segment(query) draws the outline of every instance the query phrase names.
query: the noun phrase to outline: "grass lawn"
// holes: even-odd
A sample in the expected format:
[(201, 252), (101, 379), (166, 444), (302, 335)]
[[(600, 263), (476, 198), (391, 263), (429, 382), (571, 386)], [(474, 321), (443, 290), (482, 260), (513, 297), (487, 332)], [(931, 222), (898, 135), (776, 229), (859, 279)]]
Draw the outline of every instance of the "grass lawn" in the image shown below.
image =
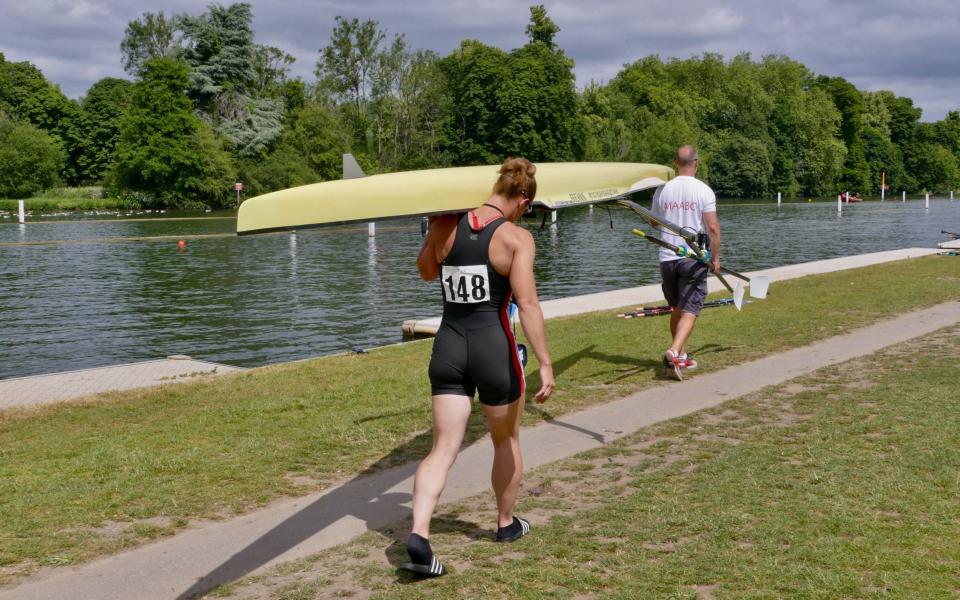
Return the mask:
[[(68, 564), (169, 534), (194, 519), (225, 517), (264, 504), (280, 496), (308, 493), (361, 472), (421, 458), (430, 444), (427, 368), (430, 343), (421, 342), (378, 349), (366, 355), (338, 356), (267, 368), (202, 382), (105, 395), (96, 401), (0, 413), (0, 567), (0, 575), (26, 571), (40, 565)], [(691, 347), (705, 372), (817, 340), (906, 311), (960, 298), (960, 270), (953, 257), (933, 257), (773, 284), (769, 300), (748, 305), (739, 315), (730, 308), (705, 310)], [(559, 388), (542, 413), (531, 412), (524, 420), (528, 424), (659, 383), (659, 354), (668, 342), (667, 320), (654, 318), (623, 321), (612, 311), (549, 321), (547, 329)], [(475, 414), (467, 442), (484, 433), (482, 418)]]
[(960, 591), (960, 397), (955, 390), (960, 377), (960, 326), (860, 359), (825, 369), (693, 415), (653, 426), (607, 446), (536, 470), (526, 476), (517, 511), (534, 522), (533, 535), (507, 546), (493, 542), (495, 515), (491, 493), (445, 508), (435, 523), (432, 547), (454, 573), (436, 580), (415, 581), (392, 566), (406, 559), (402, 545), (409, 523), (369, 534), (349, 544), (216, 591), (214, 596), (295, 600), (346, 596), (357, 598), (532, 598), (956, 598)]

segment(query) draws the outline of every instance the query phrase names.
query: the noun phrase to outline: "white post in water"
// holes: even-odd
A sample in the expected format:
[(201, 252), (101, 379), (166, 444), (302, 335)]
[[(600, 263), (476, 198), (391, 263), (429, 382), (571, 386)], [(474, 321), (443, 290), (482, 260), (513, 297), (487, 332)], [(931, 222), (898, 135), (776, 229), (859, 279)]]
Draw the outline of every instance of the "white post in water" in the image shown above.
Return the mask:
[(371, 222), (369, 223), (368, 224), (368, 237), (374, 237), (375, 235), (375, 223)]
[(19, 199), (18, 204), (18, 221), (21, 225), (25, 223), (25, 214), (24, 201)]
[(906, 199), (906, 194), (905, 189), (902, 193), (902, 202), (905, 203)]
[(557, 222), (557, 212), (558, 211), (554, 210), (552, 211), (551, 212), (551, 223), (554, 224)]
[(781, 203), (782, 193), (780, 192), (778, 192), (777, 197), (777, 202), (778, 208), (780, 207)]
[(925, 195), (925, 209), (929, 209), (929, 202), (930, 196), (929, 192), (926, 192)]
[(837, 204), (838, 214), (842, 213), (842, 195), (838, 193), (837, 200)]
[(953, 201), (954, 199), (954, 192), (952, 189), (950, 192), (950, 200)]
[(848, 191), (844, 193), (845, 197), (845, 202), (849, 204), (849, 200), (850, 196), (849, 191)]

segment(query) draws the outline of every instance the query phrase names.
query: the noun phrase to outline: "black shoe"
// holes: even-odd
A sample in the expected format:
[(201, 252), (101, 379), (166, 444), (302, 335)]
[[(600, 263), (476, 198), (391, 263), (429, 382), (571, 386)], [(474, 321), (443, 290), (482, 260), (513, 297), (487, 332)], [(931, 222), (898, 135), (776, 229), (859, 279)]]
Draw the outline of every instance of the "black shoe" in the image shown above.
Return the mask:
[(422, 576), (429, 577), (437, 577), (447, 574), (446, 569), (433, 553), (428, 540), (415, 533), (411, 533), (407, 541), (407, 550), (412, 562), (399, 564), (400, 569)]
[(508, 527), (498, 527), (497, 538), (497, 542), (512, 542), (530, 533), (531, 529), (530, 523), (524, 519), (514, 516), (513, 521)]
[(399, 568), (406, 571), (425, 577), (439, 577), (448, 573), (440, 561), (433, 555), (430, 564), (406, 563), (400, 564)]

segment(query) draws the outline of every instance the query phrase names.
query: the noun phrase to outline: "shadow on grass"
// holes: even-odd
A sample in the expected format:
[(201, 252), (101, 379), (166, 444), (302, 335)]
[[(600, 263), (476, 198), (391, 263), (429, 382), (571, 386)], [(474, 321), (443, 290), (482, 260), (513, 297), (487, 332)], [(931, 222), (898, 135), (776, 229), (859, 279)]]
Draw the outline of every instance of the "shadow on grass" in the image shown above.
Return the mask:
[[(495, 532), (481, 528), (475, 523), (464, 521), (454, 515), (448, 514), (436, 514), (431, 521), (431, 534), (444, 534), (451, 533), (463, 535), (473, 541), (492, 541), (496, 539)], [(423, 576), (399, 569), (399, 565), (410, 560), (406, 550), (406, 542), (407, 528), (395, 528), (392, 533), (393, 541), (385, 548), (384, 552), (387, 562), (396, 568), (396, 583), (403, 584), (417, 583), (423, 581)]]
[[(369, 530), (385, 530), (408, 514), (411, 493), (390, 491), (414, 475), (418, 463), (413, 460), (425, 456), (432, 444), (432, 432), (425, 432), (399, 446), (375, 462), (356, 477), (330, 490), (239, 551), (177, 596), (178, 600), (193, 598), (214, 588), (237, 580), (272, 561), (291, 549), (331, 527), (335, 536), (337, 523), (347, 517), (364, 521)], [(463, 446), (471, 445), (486, 433), (486, 424), (482, 414), (475, 407), (468, 424)], [(476, 530), (476, 524), (457, 521), (448, 515), (436, 518), (434, 529), (442, 531), (446, 528), (458, 531), (465, 529)]]
[[(406, 560), (404, 544), (392, 526), (409, 514), (410, 493), (391, 491), (414, 475), (419, 460), (426, 455), (432, 444), (432, 432), (425, 432), (397, 447), (352, 479), (330, 490), (239, 551), (177, 596), (178, 600), (193, 598), (214, 588), (237, 580), (278, 558), (291, 549), (331, 527), (333, 535), (339, 521), (349, 518), (363, 520), (368, 530), (377, 530), (392, 536), (396, 540), (387, 550), (387, 559), (395, 565)], [(556, 376), (585, 359), (622, 365), (638, 365), (636, 358), (612, 355), (596, 351), (593, 344), (554, 363)], [(434, 531), (458, 531), (475, 539), (488, 539), (493, 533), (449, 515), (438, 515), (431, 524)], [(487, 433), (485, 418), (475, 402), (464, 439), (463, 448), (472, 444)], [(533, 406), (528, 401), (527, 410), (542, 417), (546, 422), (571, 429), (603, 442), (602, 434), (557, 420), (548, 412)], [(534, 374), (528, 383), (528, 397), (530, 401), (540, 386), (539, 375)], [(640, 370), (649, 369), (654, 361), (641, 362)], [(389, 413), (382, 416), (362, 419), (367, 421), (396, 415)]]

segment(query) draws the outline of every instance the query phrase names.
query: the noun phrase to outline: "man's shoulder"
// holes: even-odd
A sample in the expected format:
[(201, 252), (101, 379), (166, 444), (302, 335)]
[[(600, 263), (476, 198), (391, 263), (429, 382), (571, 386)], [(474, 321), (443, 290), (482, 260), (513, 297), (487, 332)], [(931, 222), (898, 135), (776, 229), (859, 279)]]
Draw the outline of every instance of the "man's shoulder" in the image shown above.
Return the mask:
[(687, 187), (704, 189), (712, 191), (709, 185), (703, 181), (693, 176), (677, 176), (667, 182), (665, 186), (678, 187), (682, 186)]
[(688, 176), (677, 176), (665, 184), (662, 189), (669, 194), (679, 193), (688, 194), (695, 194), (707, 197), (714, 197), (714, 193), (711, 187), (703, 181), (694, 177)]

